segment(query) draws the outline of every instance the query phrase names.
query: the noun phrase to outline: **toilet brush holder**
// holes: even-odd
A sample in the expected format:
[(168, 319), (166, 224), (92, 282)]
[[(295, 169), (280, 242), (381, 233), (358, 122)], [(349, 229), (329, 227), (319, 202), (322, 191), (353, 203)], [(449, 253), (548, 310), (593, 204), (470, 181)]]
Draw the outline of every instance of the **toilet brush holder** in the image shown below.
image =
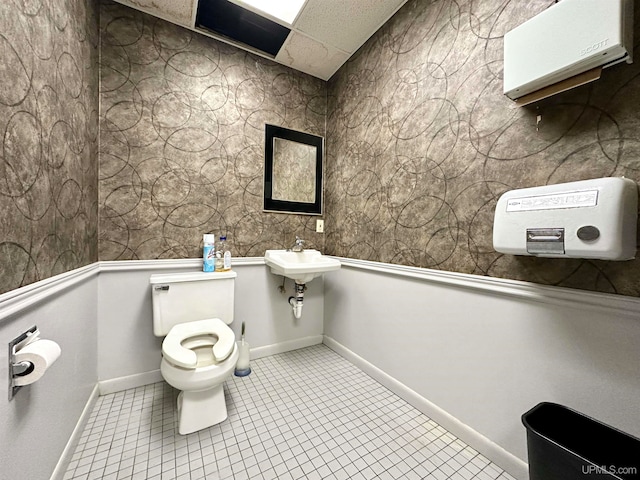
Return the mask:
[(251, 373), (250, 362), (250, 347), (248, 343), (243, 340), (238, 343), (238, 351), (239, 355), (234, 374), (239, 377), (243, 377), (248, 375)]

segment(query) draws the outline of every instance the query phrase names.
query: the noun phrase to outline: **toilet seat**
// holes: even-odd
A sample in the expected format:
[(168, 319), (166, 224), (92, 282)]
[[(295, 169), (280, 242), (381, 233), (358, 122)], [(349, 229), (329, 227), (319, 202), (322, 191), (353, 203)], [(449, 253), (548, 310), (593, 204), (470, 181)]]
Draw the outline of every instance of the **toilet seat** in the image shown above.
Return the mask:
[(210, 340), (206, 342), (199, 342), (199, 339), (192, 337), (213, 336), (217, 337), (217, 341), (212, 346), (213, 355), (216, 361), (220, 362), (225, 360), (231, 353), (235, 345), (235, 335), (228, 325), (218, 318), (214, 318), (184, 323), (173, 326), (165, 338), (162, 344), (162, 352), (166, 359), (173, 364), (180, 367), (194, 369), (197, 364), (197, 356), (195, 352), (183, 346), (184, 342), (192, 339), (190, 347), (202, 346), (210, 344)]

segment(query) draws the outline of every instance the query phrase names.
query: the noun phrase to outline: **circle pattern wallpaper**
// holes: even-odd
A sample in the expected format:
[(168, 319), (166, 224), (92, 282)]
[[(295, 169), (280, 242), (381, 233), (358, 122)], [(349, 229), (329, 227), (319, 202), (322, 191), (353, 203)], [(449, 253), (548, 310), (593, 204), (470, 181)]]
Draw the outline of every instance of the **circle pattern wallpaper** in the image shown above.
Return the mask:
[[(38, 0), (10, 0), (0, 4), (0, 264), (0, 293), (101, 260), (199, 258), (203, 233), (227, 234), (235, 256), (262, 256), (267, 248), (287, 248), (298, 235), (327, 254), (640, 297), (639, 260), (614, 262), (573, 259), (545, 259), (497, 254), (492, 247), (493, 214), (498, 197), (507, 190), (609, 176), (623, 176), (640, 182), (640, 62), (607, 68), (599, 81), (520, 109), (502, 94), (504, 33), (554, 4), (553, 0), (410, 0), (327, 83), (111, 1), (99, 2)], [(266, 123), (325, 136), (325, 234), (315, 234), (315, 216), (263, 212), (264, 127)], [(640, 9), (635, 10), (635, 39), (640, 39)]]
[(324, 136), (326, 112), (326, 84), (322, 81), (204, 36), (117, 4), (104, 2), (101, 9), (101, 33), (100, 258), (106, 260), (172, 258), (191, 258), (201, 256), (202, 233), (226, 234), (234, 256), (263, 256), (266, 249), (289, 247), (298, 234), (312, 246), (323, 240), (315, 234), (313, 216), (263, 213), (264, 149), (266, 123)]
[(0, 293), (92, 263), (97, 260), (97, 232), (98, 58), (97, 3), (80, 0), (62, 2), (55, 0), (27, 1), (7, 0), (0, 3)]
[[(329, 81), (327, 133), (327, 251), (341, 256), (636, 296), (640, 295), (639, 261), (612, 262), (577, 259), (548, 259), (498, 254), (492, 247), (493, 217), (497, 200), (507, 190), (610, 176), (622, 176), (640, 181), (640, 109), (640, 64), (622, 64), (605, 70), (600, 81), (556, 96), (529, 107), (519, 108), (503, 94), (503, 34), (554, 4), (551, 0), (444, 1), (410, 1)], [(640, 22), (636, 21), (636, 39), (640, 38)]]

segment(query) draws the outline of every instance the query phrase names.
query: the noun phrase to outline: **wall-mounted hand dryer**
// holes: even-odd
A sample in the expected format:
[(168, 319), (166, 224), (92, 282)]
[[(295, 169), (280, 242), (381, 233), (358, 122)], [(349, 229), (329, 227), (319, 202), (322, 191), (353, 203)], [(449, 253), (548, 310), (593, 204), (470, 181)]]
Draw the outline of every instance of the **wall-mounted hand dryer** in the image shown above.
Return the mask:
[(504, 38), (504, 94), (513, 100), (522, 99), (517, 103), (526, 104), (599, 78), (601, 69), (623, 61), (632, 64), (633, 44), (633, 0), (562, 0), (507, 33)]
[(496, 251), (508, 254), (563, 258), (587, 258), (613, 260), (627, 260), (635, 258), (637, 218), (637, 186), (634, 181), (623, 178), (601, 178), (596, 179), (508, 191), (501, 196), (496, 207), (493, 232), (493, 246)]

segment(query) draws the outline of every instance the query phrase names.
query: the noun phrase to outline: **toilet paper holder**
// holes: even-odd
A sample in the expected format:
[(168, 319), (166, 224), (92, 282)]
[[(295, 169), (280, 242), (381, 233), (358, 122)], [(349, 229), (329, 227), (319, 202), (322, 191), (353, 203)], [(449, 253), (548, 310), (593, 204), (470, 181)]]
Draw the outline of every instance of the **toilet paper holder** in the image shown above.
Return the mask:
[(9, 400), (12, 400), (18, 390), (23, 387), (15, 385), (15, 378), (23, 376), (32, 372), (34, 368), (33, 363), (27, 361), (17, 362), (15, 360), (15, 354), (21, 349), (27, 345), (39, 339), (40, 332), (36, 325), (35, 325), (17, 337), (10, 341), (8, 345), (9, 347), (9, 366), (8, 370), (9, 374)]

